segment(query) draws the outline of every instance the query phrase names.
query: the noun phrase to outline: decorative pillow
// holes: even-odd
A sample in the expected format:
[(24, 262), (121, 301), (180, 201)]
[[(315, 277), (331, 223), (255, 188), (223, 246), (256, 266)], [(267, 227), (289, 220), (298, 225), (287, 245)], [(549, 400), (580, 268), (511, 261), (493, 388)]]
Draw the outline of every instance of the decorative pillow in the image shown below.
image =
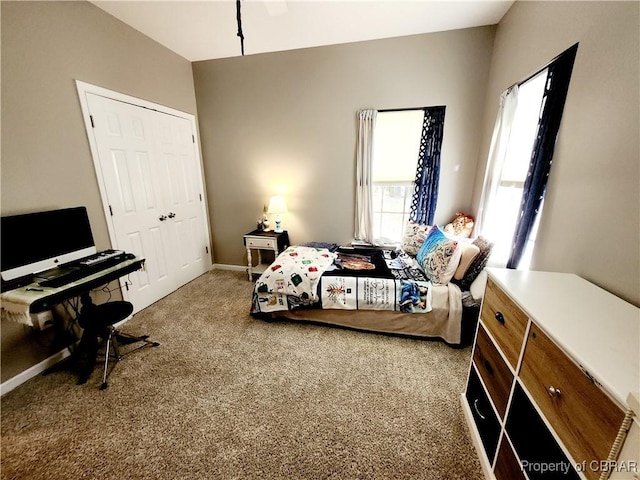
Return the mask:
[(472, 283), (486, 266), (494, 244), (483, 237), (480, 236), (474, 240), (473, 245), (476, 245), (480, 251), (478, 255), (476, 256), (467, 269), (462, 279), (455, 281), (459, 286), (462, 291), (468, 291)]
[(459, 264), (454, 274), (454, 279), (461, 280), (464, 276), (474, 259), (478, 256), (480, 252), (480, 248), (472, 243), (458, 242), (462, 252)]
[(412, 256), (417, 256), (419, 250), (423, 244), (426, 237), (432, 226), (427, 225), (417, 224), (411, 221), (409, 221), (406, 226), (404, 235), (402, 239), (402, 250), (406, 253)]
[(417, 261), (422, 267), (428, 279), (435, 285), (444, 285), (448, 284), (457, 269), (462, 251), (457, 241), (447, 238), (441, 230), (435, 224), (429, 232), (417, 255)]

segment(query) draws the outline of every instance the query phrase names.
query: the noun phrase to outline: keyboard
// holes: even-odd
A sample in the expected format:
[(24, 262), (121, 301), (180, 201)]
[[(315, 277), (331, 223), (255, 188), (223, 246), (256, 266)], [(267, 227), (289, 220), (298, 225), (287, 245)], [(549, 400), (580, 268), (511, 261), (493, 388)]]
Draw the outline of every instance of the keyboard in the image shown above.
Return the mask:
[(70, 263), (60, 267), (60, 274), (37, 282), (40, 286), (56, 288), (63, 286), (115, 265), (126, 260), (129, 256), (122, 251), (106, 250)]
[(110, 261), (110, 259), (124, 255), (124, 252), (119, 250), (105, 250), (92, 255), (79, 260), (76, 262), (81, 266), (85, 266), (89, 267)]

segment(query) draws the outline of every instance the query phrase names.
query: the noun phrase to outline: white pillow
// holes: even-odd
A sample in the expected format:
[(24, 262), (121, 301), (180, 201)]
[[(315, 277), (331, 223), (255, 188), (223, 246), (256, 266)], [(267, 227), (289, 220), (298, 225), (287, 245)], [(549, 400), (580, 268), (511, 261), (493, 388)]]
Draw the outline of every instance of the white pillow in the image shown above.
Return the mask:
[(479, 301), (483, 298), (485, 290), (488, 277), (486, 270), (482, 270), (471, 284), (470, 288), (470, 292), (475, 301)]
[(427, 225), (417, 224), (411, 221), (409, 221), (406, 226), (402, 241), (402, 250), (409, 255), (416, 256), (432, 226)]

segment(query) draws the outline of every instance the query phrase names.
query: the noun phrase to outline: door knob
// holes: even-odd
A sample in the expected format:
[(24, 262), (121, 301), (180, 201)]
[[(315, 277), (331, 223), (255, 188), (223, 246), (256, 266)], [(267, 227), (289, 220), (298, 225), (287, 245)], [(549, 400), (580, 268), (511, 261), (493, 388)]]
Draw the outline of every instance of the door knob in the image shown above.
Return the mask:
[(167, 218), (167, 216), (163, 215), (162, 214), (159, 218), (160, 221), (165, 221)]
[(168, 218), (172, 218), (171, 219), (175, 217), (176, 215), (175, 213), (171, 212), (168, 214)]

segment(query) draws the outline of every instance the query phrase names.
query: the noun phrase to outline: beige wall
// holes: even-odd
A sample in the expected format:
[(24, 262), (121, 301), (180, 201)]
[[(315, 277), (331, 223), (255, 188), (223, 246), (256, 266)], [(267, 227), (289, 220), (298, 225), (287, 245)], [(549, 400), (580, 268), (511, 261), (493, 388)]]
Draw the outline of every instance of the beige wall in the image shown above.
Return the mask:
[(640, 305), (640, 225), (639, 72), (639, 2), (527, 2), (517, 1), (500, 23), (496, 35), (485, 113), (483, 143), (479, 159), (474, 198), (478, 199), (500, 92), (539, 69), (568, 47), (579, 41), (578, 50), (555, 151), (540, 228), (532, 265), (532, 269), (576, 273), (635, 304)]
[[(87, 205), (97, 246), (101, 249), (110, 247), (108, 234), (75, 84), (77, 79), (195, 114), (196, 106), (190, 63), (87, 2), (13, 2), (1, 1), (1, 93), (2, 141), (1, 210), (3, 215), (79, 205)], [(19, 325), (2, 322), (2, 382), (47, 356), (48, 334), (38, 335)]]
[[(447, 105), (441, 195), (436, 220), (444, 223), (457, 208), (470, 209), (477, 199), (500, 91), (532, 73), (574, 42), (580, 43), (558, 142), (534, 265), (537, 269), (575, 272), (639, 305), (639, 226), (638, 2), (516, 2), (496, 30), (491, 27), (196, 63), (191, 64), (86, 2), (1, 2), (2, 122), (1, 210), (3, 214), (87, 204), (99, 249), (110, 247), (74, 81), (78, 79), (196, 114), (195, 83), (216, 263), (244, 264), (241, 235), (252, 228), (269, 196), (284, 189), (291, 212), (284, 219), (294, 241), (321, 240), (345, 242), (353, 235), (355, 115), (357, 109)], [(2, 322), (2, 382), (47, 356), (47, 340), (15, 324)]]
[(481, 131), (478, 127), (484, 111), (484, 101), (494, 34), (494, 26), (462, 30), (193, 63), (206, 182), (211, 215), (215, 261), (222, 264), (243, 265), (246, 261), (241, 236), (253, 228), (270, 196), (280, 192), (285, 195), (290, 212), (283, 217), (292, 242), (323, 241), (342, 243), (352, 240), (354, 232), (356, 111), (365, 108), (379, 109), (446, 105), (440, 194), (436, 216), (438, 222), (448, 222), (457, 210), (470, 208)]

